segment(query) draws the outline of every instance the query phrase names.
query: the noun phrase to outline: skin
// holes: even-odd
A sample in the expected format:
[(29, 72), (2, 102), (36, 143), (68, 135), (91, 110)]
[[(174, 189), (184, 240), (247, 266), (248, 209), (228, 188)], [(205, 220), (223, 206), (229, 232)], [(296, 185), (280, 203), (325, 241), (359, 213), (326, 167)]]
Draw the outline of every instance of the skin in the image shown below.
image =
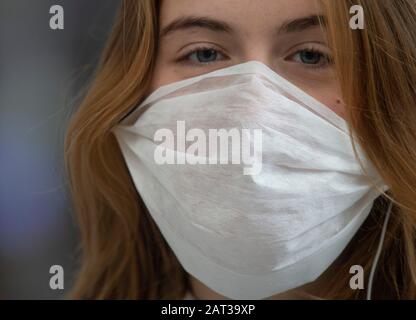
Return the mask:
[[(161, 7), (159, 47), (150, 89), (150, 93), (161, 86), (241, 63), (254, 60), (261, 62), (299, 87), (345, 119), (345, 111), (331, 58), (331, 51), (327, 43), (324, 31), (320, 25), (307, 20), (302, 23), (298, 20), (323, 14), (317, 1), (309, 0), (212, 0), (208, 1), (194, 0), (163, 0)], [(313, 283), (269, 298), (271, 299), (306, 299), (319, 293), (319, 288), (330, 275), (324, 274)], [(194, 295), (197, 299), (226, 299), (191, 276), (191, 282)], [(198, 23), (176, 24), (176, 28), (171, 24), (179, 19), (185, 20), (190, 17), (209, 19)], [(212, 25), (211, 20), (221, 23)]]

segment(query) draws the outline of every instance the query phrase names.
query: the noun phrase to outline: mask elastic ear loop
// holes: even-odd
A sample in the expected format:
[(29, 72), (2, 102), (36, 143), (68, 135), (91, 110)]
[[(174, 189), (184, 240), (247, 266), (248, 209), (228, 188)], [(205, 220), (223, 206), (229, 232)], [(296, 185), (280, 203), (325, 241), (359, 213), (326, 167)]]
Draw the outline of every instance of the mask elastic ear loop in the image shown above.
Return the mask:
[(389, 206), (384, 222), (377, 251), (374, 259), (370, 273), (367, 289), (367, 300), (371, 300), (372, 298), (372, 289), (374, 277), (377, 266), (381, 253), (387, 229), (387, 227), (391, 214), (393, 203), (394, 202), (390, 202)]

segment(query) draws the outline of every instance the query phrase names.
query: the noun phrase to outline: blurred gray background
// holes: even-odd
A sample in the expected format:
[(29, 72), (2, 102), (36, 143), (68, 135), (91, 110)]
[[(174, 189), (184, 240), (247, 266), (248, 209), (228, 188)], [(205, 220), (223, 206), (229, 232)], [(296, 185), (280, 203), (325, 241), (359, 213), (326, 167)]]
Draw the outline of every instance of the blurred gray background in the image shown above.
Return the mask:
[[(57, 1), (35, 0), (0, 0), (0, 299), (62, 299), (71, 286), (76, 266), (77, 233), (63, 168), (63, 140), (68, 119), (79, 101), (81, 89), (87, 83), (108, 35), (120, 0), (75, 0)], [(49, 267), (56, 264), (63, 266), (65, 273), (65, 290), (51, 290), (49, 286)], [(53, 5), (61, 5), (64, 9), (64, 30), (51, 30), (49, 26), (49, 8)]]

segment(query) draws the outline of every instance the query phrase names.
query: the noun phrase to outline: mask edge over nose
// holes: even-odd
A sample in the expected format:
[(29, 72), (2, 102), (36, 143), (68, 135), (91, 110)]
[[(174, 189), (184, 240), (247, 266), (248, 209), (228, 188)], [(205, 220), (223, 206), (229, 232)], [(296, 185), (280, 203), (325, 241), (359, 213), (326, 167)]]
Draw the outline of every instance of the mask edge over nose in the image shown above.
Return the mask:
[(134, 123), (140, 110), (144, 107), (178, 90), (196, 83), (203, 79), (230, 75), (249, 74), (256, 74), (264, 76), (273, 83), (278, 83), (281, 88), (288, 93), (295, 92), (297, 97), (303, 104), (303, 106), (323, 117), (332, 124), (342, 131), (348, 134), (348, 125), (345, 120), (332, 110), (291, 82), (287, 79), (280, 75), (263, 63), (255, 60), (250, 61), (220, 69), (207, 73), (183, 80), (161, 86), (155, 90), (128, 114), (119, 124), (129, 124)]

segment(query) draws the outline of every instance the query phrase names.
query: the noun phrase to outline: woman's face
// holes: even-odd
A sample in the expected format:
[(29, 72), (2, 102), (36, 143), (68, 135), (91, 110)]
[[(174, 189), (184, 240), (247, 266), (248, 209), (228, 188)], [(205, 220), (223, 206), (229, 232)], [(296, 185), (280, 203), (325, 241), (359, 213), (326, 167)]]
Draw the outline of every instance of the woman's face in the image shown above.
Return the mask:
[(161, 86), (220, 69), (253, 60), (260, 61), (326, 105), (339, 115), (345, 118), (345, 112), (329, 49), (325, 36), (317, 18), (323, 14), (318, 1), (307, 0), (163, 0), (161, 6), (159, 48), (150, 90), (154, 91)]

